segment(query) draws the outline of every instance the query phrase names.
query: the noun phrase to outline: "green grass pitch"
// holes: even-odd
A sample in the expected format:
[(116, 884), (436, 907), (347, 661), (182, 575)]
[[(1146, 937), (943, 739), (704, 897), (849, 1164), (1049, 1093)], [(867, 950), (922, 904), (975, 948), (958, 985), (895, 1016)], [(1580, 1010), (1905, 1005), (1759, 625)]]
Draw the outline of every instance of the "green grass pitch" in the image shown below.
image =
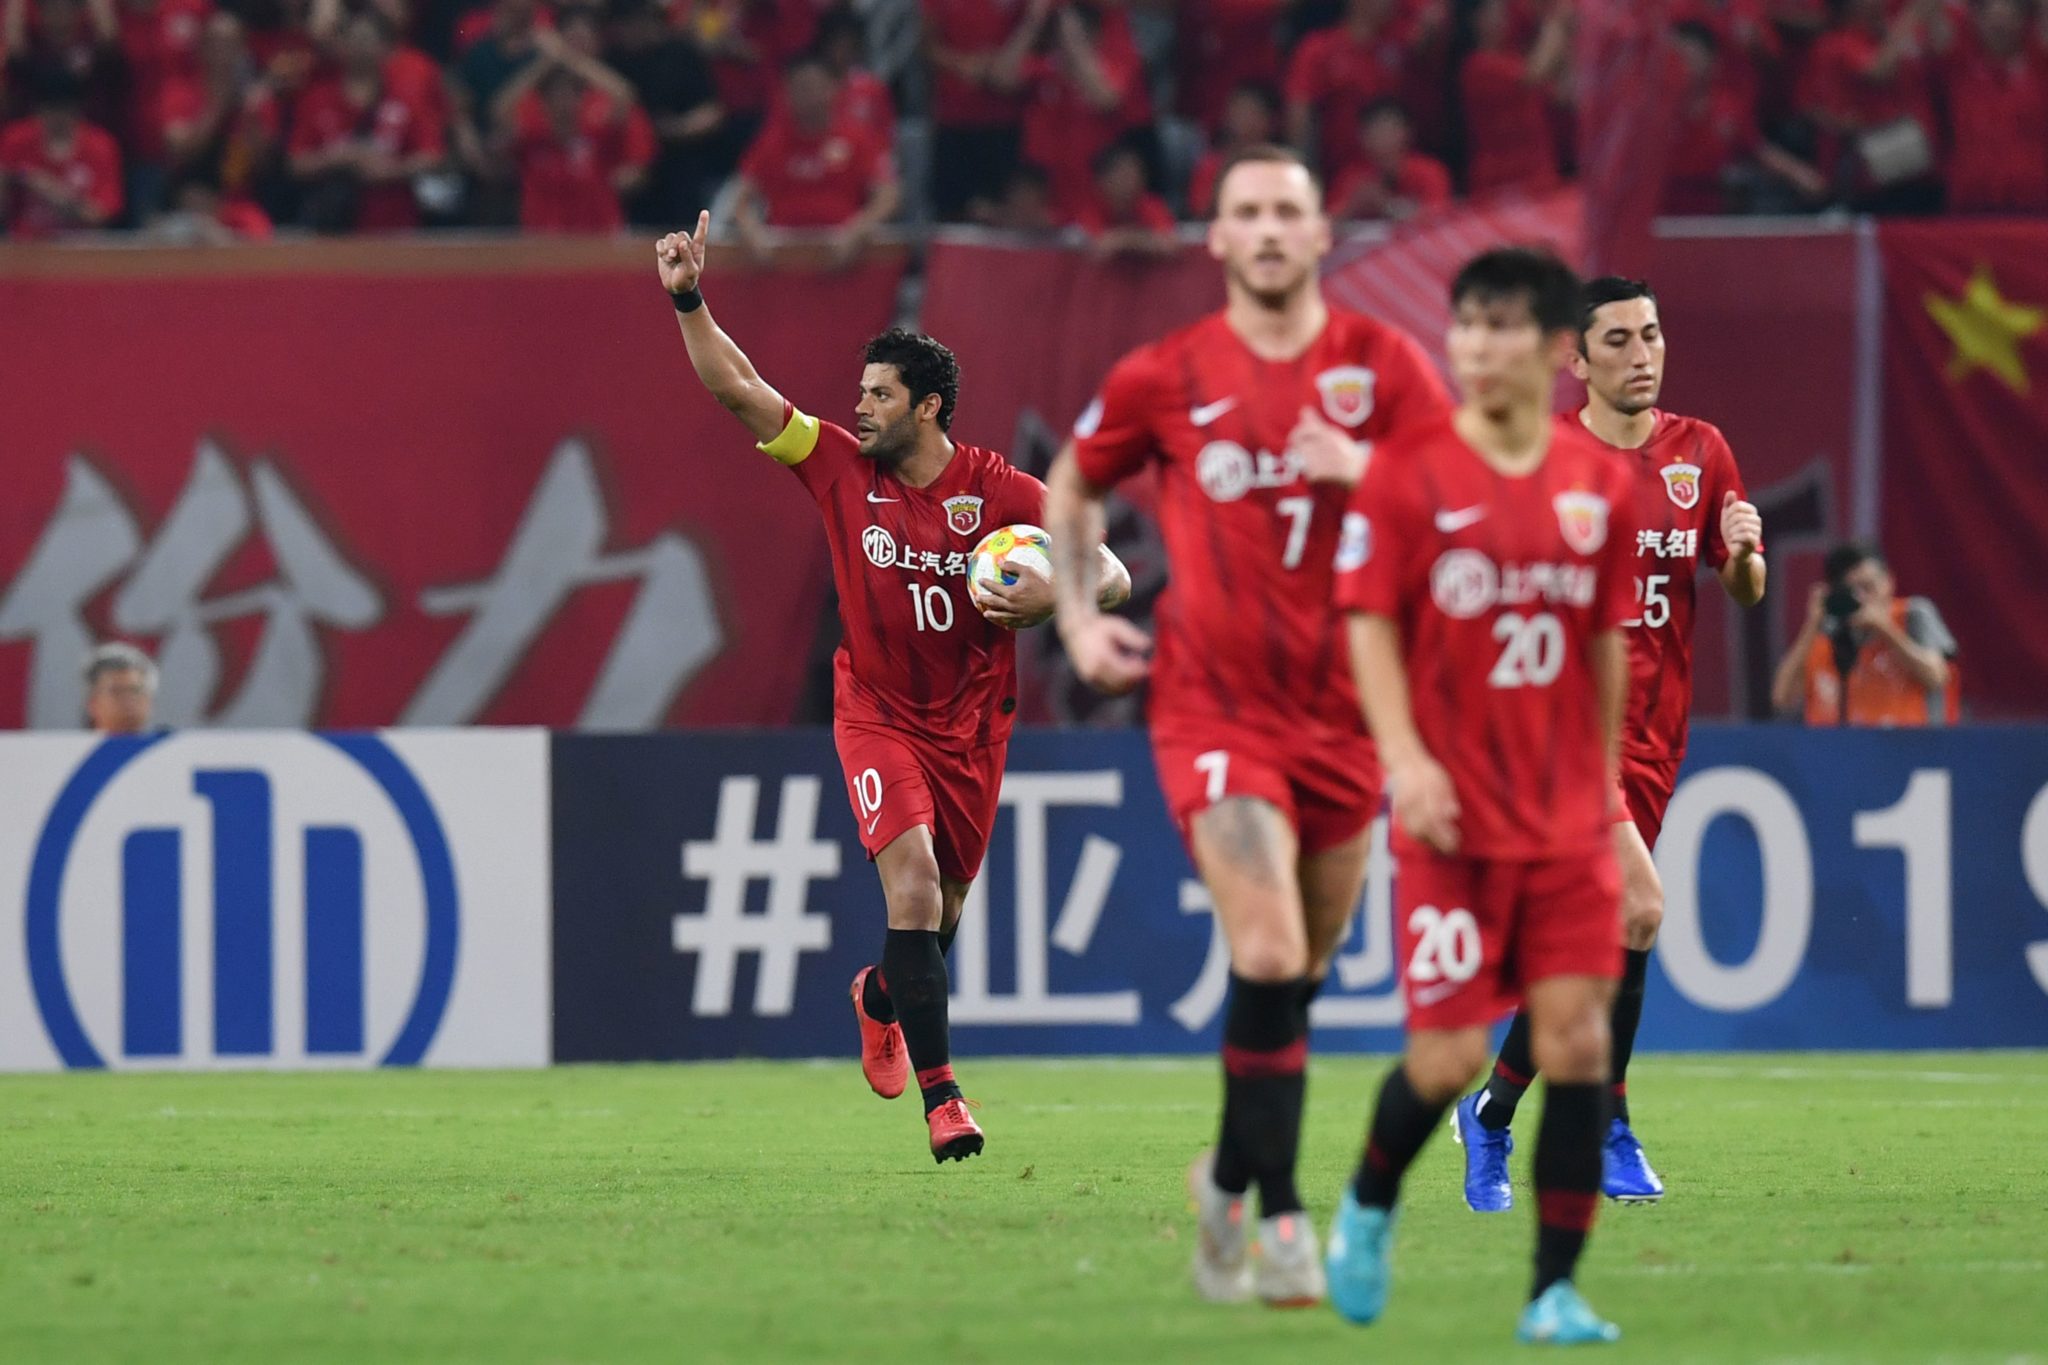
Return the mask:
[[(1191, 1234), (1182, 1171), (1210, 1134), (1218, 1087), (1210, 1061), (962, 1062), (991, 1141), (984, 1157), (939, 1169), (929, 1159), (914, 1098), (886, 1104), (868, 1095), (854, 1062), (572, 1069), (531, 1073), (0, 1077), (0, 1358), (9, 1362), (184, 1361), (940, 1362), (1499, 1361), (1521, 1356), (1510, 1335), (1528, 1273), (1530, 1214), (1483, 1219), (1462, 1209), (1457, 1149), (1442, 1135), (1411, 1176), (1388, 1318), (1361, 1331), (1329, 1313), (1200, 1305), (1185, 1282)], [(1592, 1357), (1618, 1361), (2048, 1361), (2048, 1069), (2040, 1053), (1643, 1058), (1631, 1080), (1638, 1125), (1672, 1190), (1659, 1208), (1604, 1210), (1579, 1282), (1628, 1337)], [(1352, 1157), (1382, 1058), (1322, 1058), (1313, 1066), (1303, 1188), (1322, 1226)], [(1535, 1113), (1529, 1110), (1514, 1168), (1524, 1204)]]

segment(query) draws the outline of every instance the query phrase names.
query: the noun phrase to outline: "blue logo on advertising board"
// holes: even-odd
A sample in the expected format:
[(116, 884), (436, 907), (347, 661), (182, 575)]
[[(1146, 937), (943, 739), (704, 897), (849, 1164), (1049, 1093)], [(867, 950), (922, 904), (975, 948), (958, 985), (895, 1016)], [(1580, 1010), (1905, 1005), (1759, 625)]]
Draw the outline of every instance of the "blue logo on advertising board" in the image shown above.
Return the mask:
[[(297, 1055), (316, 1061), (372, 1058), (384, 1066), (420, 1063), (441, 1021), (453, 986), (459, 930), (456, 878), (446, 836), (422, 785), (393, 750), (373, 734), (272, 737), (266, 750), (245, 740), (224, 750), (209, 744), (181, 763), (160, 737), (105, 740), (75, 770), (50, 809), (34, 851), (26, 898), (26, 950), (35, 1001), (59, 1058), (68, 1067), (104, 1067), (110, 1050), (132, 1063), (209, 1056), (226, 1061)], [(80, 1013), (80, 971), (112, 975), (107, 1008)], [(377, 910), (417, 895), (425, 924), (378, 926)], [(165, 758), (130, 802), (110, 801), (153, 754)], [(372, 891), (378, 866), (407, 886), (406, 895), (381, 899)], [(65, 936), (67, 903), (102, 932)], [(418, 963), (417, 979), (394, 980), (400, 960)], [(278, 968), (296, 958), (304, 970), (287, 981)], [(87, 1029), (109, 1017), (118, 999), (118, 1028)], [(88, 883), (67, 901), (67, 875)], [(203, 906), (188, 891), (211, 888)]]

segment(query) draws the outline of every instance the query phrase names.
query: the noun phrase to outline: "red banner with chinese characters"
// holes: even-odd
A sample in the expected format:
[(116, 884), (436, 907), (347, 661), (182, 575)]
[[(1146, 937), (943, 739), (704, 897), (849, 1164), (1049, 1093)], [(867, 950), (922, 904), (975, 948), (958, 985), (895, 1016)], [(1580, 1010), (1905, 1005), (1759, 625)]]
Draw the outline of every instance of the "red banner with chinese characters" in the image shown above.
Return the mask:
[[(0, 269), (0, 687), (0, 726), (77, 724), (82, 656), (91, 642), (113, 635), (143, 643), (163, 666), (157, 719), (167, 724), (320, 725), (511, 723), (602, 728), (787, 722), (803, 687), (830, 571), (812, 502), (696, 383), (644, 245), (330, 245), (230, 253), (10, 251)], [(722, 322), (792, 400), (836, 418), (851, 408), (862, 341), (892, 317), (902, 262), (894, 258), (842, 273), (722, 271), (716, 258), (705, 287)]]
[(1898, 593), (1931, 598), (1957, 637), (1963, 704), (1974, 717), (2040, 716), (2048, 667), (2048, 642), (2037, 607), (2048, 572), (2048, 271), (2048, 223), (2014, 221), (1995, 223), (1887, 223), (1880, 229), (1885, 283), (1885, 449), (1882, 548), (1895, 572)]

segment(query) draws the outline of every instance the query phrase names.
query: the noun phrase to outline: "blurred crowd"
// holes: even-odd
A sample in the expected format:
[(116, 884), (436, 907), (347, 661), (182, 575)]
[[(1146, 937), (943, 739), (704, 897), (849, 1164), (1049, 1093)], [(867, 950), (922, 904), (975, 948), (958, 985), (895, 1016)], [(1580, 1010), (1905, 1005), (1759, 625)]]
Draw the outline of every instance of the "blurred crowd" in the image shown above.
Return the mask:
[[(1206, 216), (1218, 166), (1236, 146), (1279, 139), (1301, 146), (1324, 171), (1335, 217), (1396, 220), (1461, 197), (1552, 187), (1573, 174), (1572, 0), (551, 0), (0, 0), (0, 226), (17, 238), (112, 226), (200, 240), (265, 237), (281, 226), (336, 234), (463, 226), (579, 233), (685, 224), (709, 206), (752, 247), (784, 228), (826, 229), (847, 254), (892, 220), (966, 222), (1025, 232), (1082, 231), (1110, 249), (1166, 249), (1177, 221)], [(1674, 0), (1660, 74), (1645, 85), (1673, 125), (1662, 203), (1672, 213), (1797, 212), (1835, 206), (1894, 212), (2048, 212), (2048, 15), (2032, 0)]]

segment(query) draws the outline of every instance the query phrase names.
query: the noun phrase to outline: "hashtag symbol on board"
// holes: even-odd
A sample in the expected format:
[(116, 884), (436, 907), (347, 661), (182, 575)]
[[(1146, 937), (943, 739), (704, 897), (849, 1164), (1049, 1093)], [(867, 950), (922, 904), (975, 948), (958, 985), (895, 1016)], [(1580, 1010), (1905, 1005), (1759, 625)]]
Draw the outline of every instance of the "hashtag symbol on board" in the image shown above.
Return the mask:
[[(759, 954), (752, 1011), (758, 1016), (786, 1016), (792, 1012), (800, 954), (826, 950), (830, 944), (830, 916), (805, 909), (809, 882), (840, 875), (840, 844), (816, 833), (822, 781), (816, 776), (794, 776), (783, 779), (774, 836), (766, 839), (755, 836), (761, 781), (754, 776), (729, 776), (721, 784), (713, 838), (682, 845), (683, 876), (706, 883), (703, 911), (673, 918), (674, 949), (699, 955), (690, 1008), (698, 1018), (731, 1014), (736, 970), (742, 954)], [(765, 904), (759, 913), (748, 913), (747, 890), (757, 880), (766, 882)]]

